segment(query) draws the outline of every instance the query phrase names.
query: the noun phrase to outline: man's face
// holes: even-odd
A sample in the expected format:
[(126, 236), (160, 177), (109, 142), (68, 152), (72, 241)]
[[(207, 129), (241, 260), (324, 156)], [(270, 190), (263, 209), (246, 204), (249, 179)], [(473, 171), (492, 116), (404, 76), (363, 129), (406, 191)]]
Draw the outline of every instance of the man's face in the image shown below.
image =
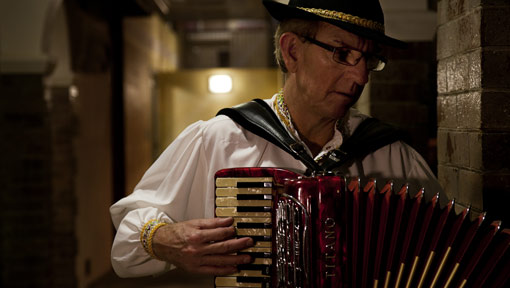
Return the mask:
[[(299, 100), (305, 107), (309, 107), (308, 111), (324, 118), (333, 119), (339, 119), (343, 117), (350, 107), (352, 107), (359, 98), (364, 86), (368, 80), (368, 71), (366, 67), (366, 62), (363, 57), (356, 66), (350, 66), (341, 64), (333, 60), (333, 52), (327, 50), (309, 42), (305, 41), (302, 46), (301, 55), (296, 74), (296, 81), (298, 90), (301, 95)], [(373, 52), (374, 48), (374, 43), (370, 40), (365, 39), (328, 23), (321, 22), (317, 33), (314, 39), (334, 47), (347, 47), (364, 52)]]

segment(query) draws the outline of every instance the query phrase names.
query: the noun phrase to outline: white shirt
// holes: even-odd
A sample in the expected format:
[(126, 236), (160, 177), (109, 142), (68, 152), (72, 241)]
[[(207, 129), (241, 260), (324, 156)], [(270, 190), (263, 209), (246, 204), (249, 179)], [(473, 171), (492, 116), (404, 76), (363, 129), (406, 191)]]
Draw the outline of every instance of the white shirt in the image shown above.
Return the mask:
[[(153, 219), (159, 219), (169, 223), (194, 219), (214, 217), (214, 174), (220, 169), (238, 167), (272, 167), (287, 168), (303, 172), (307, 169), (301, 162), (266, 140), (244, 129), (227, 117), (221, 115), (206, 121), (199, 121), (186, 128), (169, 146), (147, 171), (132, 193), (111, 206), (110, 210), (117, 233), (113, 244), (111, 257), (113, 268), (120, 277), (134, 277), (158, 274), (174, 267), (166, 262), (153, 259), (148, 255), (140, 242), (140, 232), (145, 223)], [(362, 169), (367, 177), (376, 177), (379, 183), (385, 183), (387, 179), (396, 179), (395, 185), (398, 189), (403, 183), (410, 182), (410, 192), (413, 196), (421, 186), (425, 187), (427, 201), (441, 189), (435, 177), (422, 157), (413, 149), (404, 143), (396, 142), (367, 155), (362, 161)], [(343, 131), (347, 135), (364, 119), (368, 117), (351, 108)], [(331, 142), (325, 146), (324, 150), (335, 148), (331, 143), (337, 144), (349, 136), (337, 132)], [(348, 168), (347, 176), (357, 176), (360, 170), (356, 163)], [(271, 107), (275, 100), (274, 96), (269, 102)]]

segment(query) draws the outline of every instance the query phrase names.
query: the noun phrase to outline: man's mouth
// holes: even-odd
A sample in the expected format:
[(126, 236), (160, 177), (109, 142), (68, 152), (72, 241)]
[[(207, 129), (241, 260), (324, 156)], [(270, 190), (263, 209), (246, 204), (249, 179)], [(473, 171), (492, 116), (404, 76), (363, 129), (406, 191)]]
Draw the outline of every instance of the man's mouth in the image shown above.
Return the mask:
[(342, 96), (349, 98), (353, 98), (354, 96), (354, 94), (350, 93), (341, 92), (339, 91), (335, 91), (334, 93), (339, 95)]

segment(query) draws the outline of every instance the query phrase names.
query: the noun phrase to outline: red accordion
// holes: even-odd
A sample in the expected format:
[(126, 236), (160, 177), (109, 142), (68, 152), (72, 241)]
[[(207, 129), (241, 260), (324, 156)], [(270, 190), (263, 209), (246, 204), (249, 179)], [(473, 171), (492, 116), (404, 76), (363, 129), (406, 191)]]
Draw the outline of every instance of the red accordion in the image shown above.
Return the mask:
[(455, 213), (453, 201), (444, 207), (440, 207), (437, 196), (427, 202), (423, 197), (423, 190), (409, 196), (406, 186), (395, 192), (390, 182), (378, 191), (373, 179), (362, 187), (359, 180), (355, 179), (347, 183), (344, 177), (331, 175), (317, 175), (306, 177), (287, 170), (272, 168), (235, 168), (217, 171), (216, 176), (216, 217), (233, 217), (238, 237), (253, 237), (255, 246), (237, 253), (251, 254), (254, 261), (250, 264), (239, 266), (239, 273), (215, 278), (215, 287), (488, 287), (505, 287), (510, 276), (510, 229), (501, 229), (499, 220), (488, 224), (483, 215), (471, 220), (466, 209), (459, 214)]

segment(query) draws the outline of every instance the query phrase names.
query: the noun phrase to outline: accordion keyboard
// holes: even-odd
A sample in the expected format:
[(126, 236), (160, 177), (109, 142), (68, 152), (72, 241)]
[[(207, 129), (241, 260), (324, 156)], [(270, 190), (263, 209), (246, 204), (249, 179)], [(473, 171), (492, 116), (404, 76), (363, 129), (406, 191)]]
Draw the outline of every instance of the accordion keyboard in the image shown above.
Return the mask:
[(271, 240), (272, 228), (272, 220), (271, 213), (273, 205), (274, 192), (273, 185), (273, 178), (269, 177), (241, 177), (237, 178), (216, 178), (216, 217), (233, 217), (237, 236), (238, 238), (245, 237), (251, 237), (254, 241), (254, 247), (240, 251), (238, 254), (250, 254), (253, 260), (251, 264), (242, 265), (238, 266), (239, 272), (235, 274), (222, 277), (216, 277), (215, 282), (215, 287), (271, 287), (272, 253), (272, 244)]

